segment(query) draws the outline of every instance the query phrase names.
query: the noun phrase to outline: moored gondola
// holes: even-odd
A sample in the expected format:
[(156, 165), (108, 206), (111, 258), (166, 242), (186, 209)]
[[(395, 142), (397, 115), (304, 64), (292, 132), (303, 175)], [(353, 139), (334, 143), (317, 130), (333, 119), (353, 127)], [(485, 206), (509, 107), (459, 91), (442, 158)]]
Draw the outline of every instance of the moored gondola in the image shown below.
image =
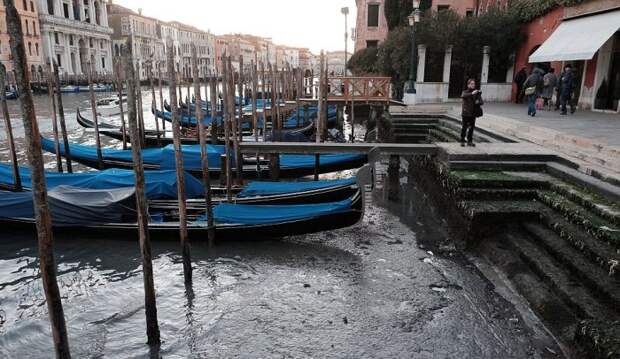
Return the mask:
[[(358, 189), (351, 197), (341, 201), (316, 204), (286, 205), (254, 205), (227, 203), (218, 204), (213, 208), (216, 234), (217, 240), (228, 239), (244, 240), (305, 234), (346, 227), (356, 224), (363, 217), (364, 205), (362, 192)], [(59, 187), (49, 192), (50, 210), (54, 231), (66, 233), (102, 235), (109, 239), (134, 238), (138, 229), (135, 210), (135, 194), (132, 187), (113, 190), (81, 190), (70, 187)], [(30, 193), (0, 192), (0, 222), (4, 229), (19, 229), (36, 230), (32, 198)], [(152, 237), (171, 240), (177, 240), (179, 228), (178, 215), (175, 210), (149, 208), (149, 231)], [(190, 237), (196, 240), (206, 240), (208, 228), (203, 210), (194, 211), (190, 209), (188, 213), (189, 217), (188, 230)]]
[[(299, 155), (281, 154), (280, 159), (280, 178), (298, 178), (313, 174), (315, 170), (315, 155)], [(356, 154), (321, 154), (320, 159), (319, 173), (327, 173), (358, 168), (364, 165), (367, 160), (366, 155)], [(174, 169), (176, 161), (173, 146), (169, 145), (162, 148), (151, 148), (142, 150), (145, 170), (163, 170)], [(102, 169), (113, 168), (133, 168), (132, 154), (130, 150), (102, 149)], [(183, 145), (182, 150), (184, 169), (197, 177), (202, 177), (202, 169), (201, 150), (199, 145)], [(70, 144), (71, 156), (72, 160), (93, 168), (100, 168), (96, 147), (76, 144)], [(215, 178), (219, 177), (221, 170), (221, 163), (222, 155), (226, 152), (223, 145), (207, 145), (207, 155), (209, 159), (209, 172)], [(262, 163), (257, 167), (256, 163), (247, 164), (243, 163), (242, 167), (244, 178), (269, 178), (269, 167), (266, 163)], [(55, 154), (55, 142), (41, 136), (42, 149)], [(61, 155), (65, 156), (64, 146), (60, 146)]]

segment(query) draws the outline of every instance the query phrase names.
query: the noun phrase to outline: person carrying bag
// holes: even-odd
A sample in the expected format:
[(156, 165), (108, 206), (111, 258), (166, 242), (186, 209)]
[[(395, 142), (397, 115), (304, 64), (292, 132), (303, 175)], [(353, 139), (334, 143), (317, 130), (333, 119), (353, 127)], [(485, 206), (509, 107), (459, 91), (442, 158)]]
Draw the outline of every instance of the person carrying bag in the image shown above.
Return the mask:
[(465, 146), (466, 140), (468, 146), (476, 147), (473, 141), (473, 133), (474, 133), (476, 118), (483, 117), (483, 111), (482, 107), (484, 103), (481, 96), (482, 92), (476, 89), (476, 80), (470, 78), (467, 82), (467, 88), (462, 93), (462, 99), (463, 103), (462, 108), (462, 125), (461, 138), (460, 140), (461, 146)]

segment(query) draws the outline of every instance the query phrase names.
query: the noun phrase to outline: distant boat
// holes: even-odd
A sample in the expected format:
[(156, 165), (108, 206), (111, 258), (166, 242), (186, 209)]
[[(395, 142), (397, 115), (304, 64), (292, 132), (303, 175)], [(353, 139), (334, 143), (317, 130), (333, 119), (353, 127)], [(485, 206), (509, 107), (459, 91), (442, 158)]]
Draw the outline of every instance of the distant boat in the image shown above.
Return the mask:
[[(60, 93), (72, 93), (89, 92), (90, 90), (89, 86), (79, 86), (68, 85), (61, 87), (60, 91), (62, 92)], [(96, 92), (109, 92), (113, 90), (113, 87), (109, 85), (101, 85), (97, 84), (99, 85), (93, 85), (93, 91)]]
[[(118, 97), (111, 97), (100, 99), (96, 102), (96, 107), (98, 115), (107, 117), (120, 115), (120, 105), (121, 101)], [(125, 104), (127, 103), (127, 97), (124, 95), (122, 98), (122, 103)]]

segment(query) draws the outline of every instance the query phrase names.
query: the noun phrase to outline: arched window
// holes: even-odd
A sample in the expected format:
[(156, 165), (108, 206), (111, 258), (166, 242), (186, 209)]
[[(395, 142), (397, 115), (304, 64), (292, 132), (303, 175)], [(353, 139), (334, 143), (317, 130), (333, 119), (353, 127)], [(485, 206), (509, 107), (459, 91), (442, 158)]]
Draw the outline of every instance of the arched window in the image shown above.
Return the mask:
[(47, 0), (47, 4), (48, 14), (53, 15), (54, 15), (54, 0)]
[(26, 0), (23, 0), (23, 7), (25, 11), (28, 11), (28, 5)]
[(100, 6), (98, 1), (96, 1), (94, 2), (95, 14), (95, 21), (97, 25), (101, 25), (100, 18)]
[(35, 43), (36, 56), (39, 56), (39, 47), (38, 43)]

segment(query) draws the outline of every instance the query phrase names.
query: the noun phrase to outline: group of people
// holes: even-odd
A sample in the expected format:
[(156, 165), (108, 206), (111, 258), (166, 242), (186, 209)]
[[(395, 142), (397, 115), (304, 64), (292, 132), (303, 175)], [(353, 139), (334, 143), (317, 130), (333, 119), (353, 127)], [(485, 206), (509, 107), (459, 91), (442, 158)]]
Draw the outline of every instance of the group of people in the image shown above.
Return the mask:
[(528, 105), (528, 115), (534, 117), (537, 111), (537, 103), (538, 99), (542, 99), (542, 107), (551, 110), (553, 95), (556, 94), (555, 110), (561, 110), (561, 115), (567, 115), (568, 111), (567, 107), (570, 107), (571, 114), (575, 112), (575, 105), (572, 99), (576, 83), (573, 71), (572, 66), (568, 63), (559, 77), (555, 73), (555, 69), (551, 68), (547, 73), (539, 67), (535, 67), (529, 75), (526, 67), (522, 68), (515, 76), (514, 81), (517, 87), (517, 103), (523, 103), (523, 100), (526, 96)]

